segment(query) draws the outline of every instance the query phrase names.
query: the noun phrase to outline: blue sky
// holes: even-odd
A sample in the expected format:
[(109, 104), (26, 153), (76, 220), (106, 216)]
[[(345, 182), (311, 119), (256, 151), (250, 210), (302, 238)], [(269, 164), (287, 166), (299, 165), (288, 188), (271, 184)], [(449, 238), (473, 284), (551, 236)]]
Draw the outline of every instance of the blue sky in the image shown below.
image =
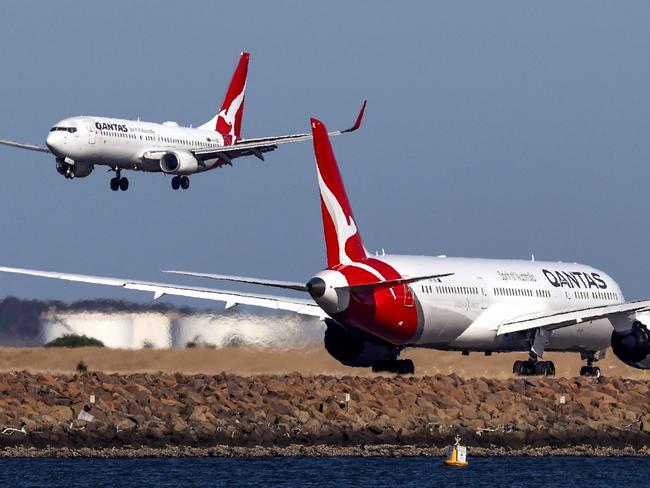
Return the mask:
[[(3, 67), (0, 79), (0, 137), (41, 143), (52, 123), (69, 116), (87, 114), (195, 124), (209, 119), (218, 107), (241, 50), (252, 52), (242, 132), (249, 137), (307, 131), (309, 116), (321, 118), (331, 129), (350, 125), (364, 97), (369, 100), (364, 126), (355, 134), (335, 139), (334, 146), (367, 249), (396, 253), (513, 258), (530, 258), (585, 262), (606, 270), (620, 283), (628, 298), (649, 297), (650, 229), (646, 221), (650, 175), (650, 4), (646, 2), (308, 2), (107, 2), (64, 2), (5, 2), (0, 5), (0, 42), (3, 47)], [(109, 174), (99, 167), (86, 179), (69, 181), (57, 175), (52, 157), (0, 147), (1, 264), (122, 277), (192, 282), (159, 274), (160, 269), (181, 269), (305, 281), (326, 263), (311, 144), (298, 144), (276, 150), (263, 163), (253, 158), (237, 160), (234, 166), (193, 177), (190, 192), (172, 192), (168, 176), (130, 173), (131, 187), (127, 193), (109, 191)], [(6, 275), (1, 275), (0, 295), (70, 300), (105, 296), (149, 302), (147, 294)], [(206, 307), (210, 303), (169, 300)]]

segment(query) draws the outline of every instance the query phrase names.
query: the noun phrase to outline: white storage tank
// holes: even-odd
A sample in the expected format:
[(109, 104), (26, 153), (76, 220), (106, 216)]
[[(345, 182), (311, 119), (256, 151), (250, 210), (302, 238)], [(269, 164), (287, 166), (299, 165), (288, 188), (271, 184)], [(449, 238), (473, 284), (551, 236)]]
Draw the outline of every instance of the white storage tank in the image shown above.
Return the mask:
[(126, 349), (136, 349), (145, 347), (166, 348), (171, 347), (170, 332), (170, 318), (165, 314), (149, 312), (140, 313), (128, 312), (107, 313), (103, 312), (72, 312), (48, 311), (41, 316), (42, 324), (42, 343), (46, 344), (57, 338), (70, 334), (83, 335), (101, 340), (106, 347)]
[(173, 347), (185, 347), (190, 342), (214, 346), (218, 348), (248, 346), (263, 348), (296, 348), (322, 342), (326, 324), (315, 318), (303, 317), (292, 314), (273, 314), (263, 315), (237, 311), (223, 314), (210, 314), (206, 313), (179, 317), (177, 320), (173, 321), (171, 330)]

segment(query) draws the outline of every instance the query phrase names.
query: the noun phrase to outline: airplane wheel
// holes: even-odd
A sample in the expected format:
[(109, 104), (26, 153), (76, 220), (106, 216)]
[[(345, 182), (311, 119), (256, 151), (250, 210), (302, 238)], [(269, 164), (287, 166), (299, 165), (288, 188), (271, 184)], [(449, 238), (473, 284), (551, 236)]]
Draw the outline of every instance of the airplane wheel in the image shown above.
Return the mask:
[(541, 370), (543, 362), (523, 361), (516, 361), (513, 365), (513, 373), (514, 373), (520, 376), (532, 376), (538, 374), (544, 374), (538, 371), (538, 366)]
[(188, 177), (186, 176), (182, 176), (180, 179), (180, 184), (181, 188), (185, 190), (189, 188), (190, 184), (190, 181)]
[(414, 374), (415, 370), (414, 364), (412, 360), (408, 359), (406, 360), (380, 360), (373, 363), (372, 368), (372, 372), (387, 372), (399, 374)]
[(597, 367), (583, 366), (580, 371), (580, 376), (597, 378), (601, 376), (601, 372), (599, 367)]
[(550, 376), (554, 376), (556, 373), (556, 371), (554, 363), (551, 361), (547, 361), (547, 370), (546, 375)]
[(551, 376), (555, 374), (555, 367), (553, 361), (538, 361), (535, 365), (534, 370), (534, 374), (540, 376)]
[(124, 191), (128, 190), (129, 185), (129, 181), (128, 180), (126, 177), (123, 177), (119, 179), (119, 186), (120, 190)]
[(390, 367), (391, 361), (387, 360), (377, 360), (379, 361), (375, 361), (372, 365), (372, 371), (375, 372), (381, 372), (390, 371)]
[(406, 360), (400, 360), (396, 361), (396, 372), (400, 374), (414, 374), (415, 370), (414, 364), (412, 360), (408, 359)]
[(110, 187), (112, 191), (116, 191), (119, 189), (120, 185), (120, 180), (117, 178), (112, 178), (110, 181)]
[(171, 185), (174, 190), (178, 190), (180, 188), (181, 180), (180, 182), (180, 177), (176, 176), (174, 176), (171, 181)]

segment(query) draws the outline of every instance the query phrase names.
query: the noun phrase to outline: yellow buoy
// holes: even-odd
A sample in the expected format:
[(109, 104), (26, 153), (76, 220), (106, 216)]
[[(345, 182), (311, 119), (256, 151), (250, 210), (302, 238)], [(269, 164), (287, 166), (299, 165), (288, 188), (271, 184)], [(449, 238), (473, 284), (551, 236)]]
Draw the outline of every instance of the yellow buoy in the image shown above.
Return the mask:
[(454, 445), (448, 447), (445, 460), (444, 465), (448, 466), (465, 467), (469, 465), (469, 463), (467, 460), (467, 451), (466, 447), (460, 445), (460, 437), (456, 436)]

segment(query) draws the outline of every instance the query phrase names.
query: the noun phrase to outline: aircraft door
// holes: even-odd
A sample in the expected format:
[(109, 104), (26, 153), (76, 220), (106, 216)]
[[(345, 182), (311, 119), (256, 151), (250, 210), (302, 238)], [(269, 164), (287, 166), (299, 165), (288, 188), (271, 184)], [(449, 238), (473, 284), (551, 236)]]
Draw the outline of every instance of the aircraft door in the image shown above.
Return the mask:
[(414, 293), (412, 289), (409, 285), (406, 284), (401, 286), (405, 287), (404, 288), (404, 304), (403, 302), (404, 307), (410, 308), (414, 306), (414, 300), (413, 295)]
[(488, 288), (484, 278), (478, 277), (477, 279), (479, 283), (479, 293), (480, 307), (482, 311), (488, 308), (489, 304)]
[(572, 305), (572, 297), (570, 292), (566, 290), (564, 290), (566, 302), (569, 307)]
[(96, 135), (95, 128), (91, 121), (85, 121), (85, 123), (88, 133), (88, 143), (91, 144), (95, 144), (96, 140)]

